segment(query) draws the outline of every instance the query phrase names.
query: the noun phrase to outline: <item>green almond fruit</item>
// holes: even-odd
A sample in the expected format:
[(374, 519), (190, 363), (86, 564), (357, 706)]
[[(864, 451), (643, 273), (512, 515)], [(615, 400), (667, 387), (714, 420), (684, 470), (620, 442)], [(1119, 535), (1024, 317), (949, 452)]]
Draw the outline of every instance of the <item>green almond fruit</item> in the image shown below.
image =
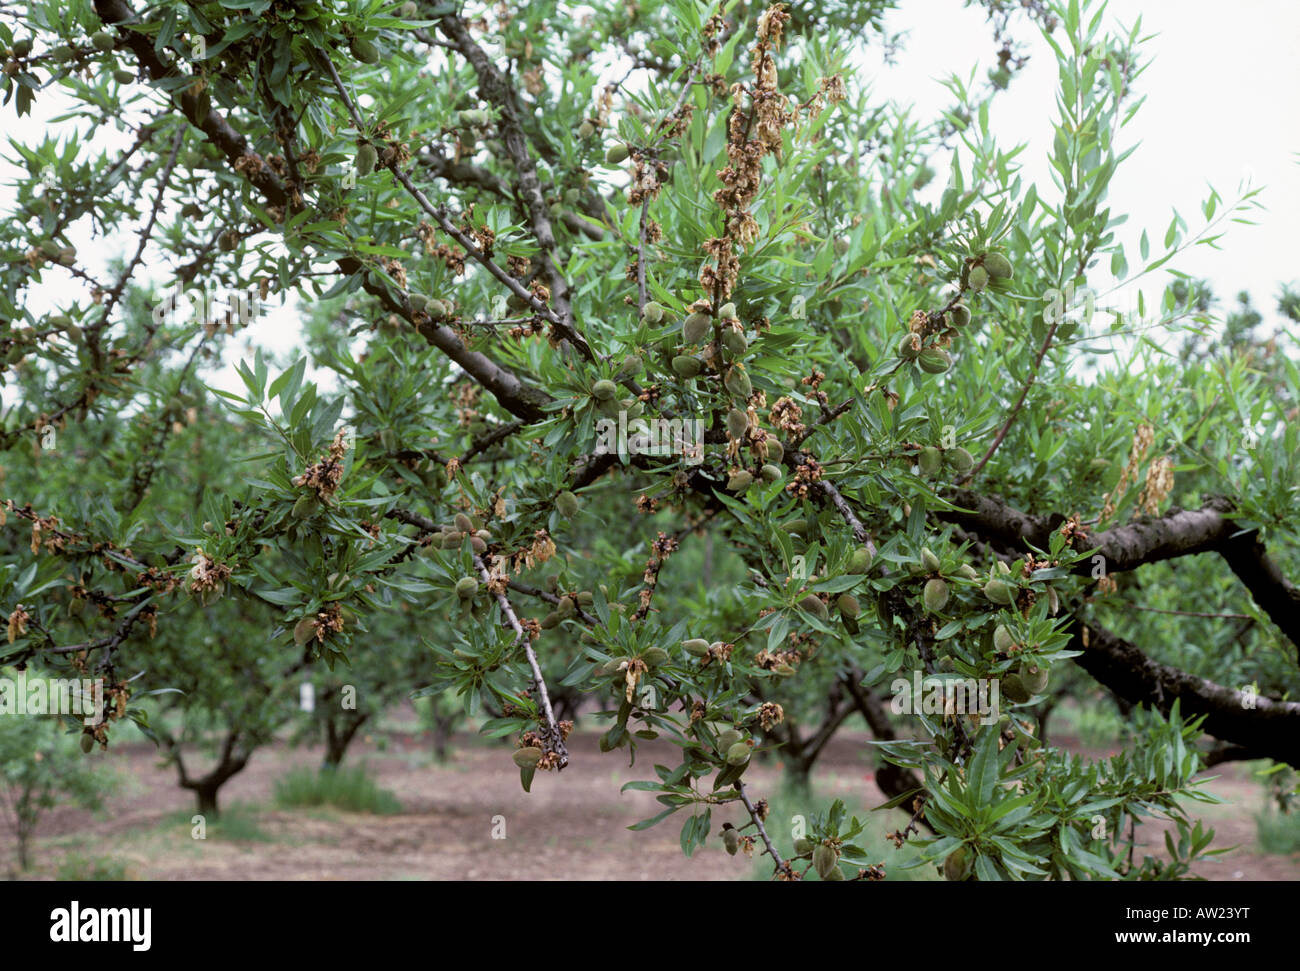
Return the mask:
[(737, 310), (734, 302), (729, 302), (722, 305), (718, 311), (718, 318), (725, 320), (738, 320)]
[(26, 58), (31, 52), (33, 48), (33, 42), (31, 38), (20, 38), (14, 42), (12, 54), (15, 58)]
[(949, 322), (952, 326), (960, 328), (969, 325), (971, 318), (971, 314), (970, 309), (963, 304), (956, 304), (949, 312)]
[(942, 465), (943, 457), (941, 451), (933, 446), (927, 446), (921, 449), (917, 459), (920, 472), (923, 476), (931, 477), (938, 473)]
[(607, 379), (597, 380), (592, 386), (591, 391), (592, 396), (598, 400), (605, 401), (613, 399), (617, 392), (617, 387), (614, 382)]
[(733, 366), (727, 373), (724, 382), (725, 389), (734, 396), (747, 400), (752, 392), (751, 382), (747, 374), (737, 366)]
[(969, 875), (968, 852), (963, 845), (954, 851), (944, 860), (943, 871), (945, 878), (950, 881), (962, 881)]
[(621, 364), (617, 373), (619, 377), (627, 377), (637, 374), (642, 370), (643, 362), (640, 356), (633, 353), (626, 356)]
[(738, 852), (740, 844), (741, 838), (739, 831), (734, 828), (730, 827), (723, 831), (723, 841), (726, 852), (730, 855), (734, 856)]
[(994, 631), (993, 638), (993, 643), (996, 650), (1001, 653), (1007, 653), (1016, 643), (1008, 628), (1004, 625), (998, 624)]
[(1003, 560), (997, 560), (995, 563), (996, 574), (1000, 576), (1006, 576), (1010, 575), (1010, 568)]
[(689, 344), (699, 343), (706, 339), (712, 328), (712, 320), (708, 315), (698, 312), (693, 312), (684, 319), (682, 329), (684, 341)]
[(544, 754), (542, 749), (538, 747), (533, 746), (516, 750), (512, 755), (513, 760), (517, 766), (523, 769), (533, 769), (539, 764)]
[(984, 257), (983, 266), (991, 279), (1007, 279), (1012, 277), (1013, 271), (1011, 263), (1004, 255), (997, 253), (989, 253)]
[(957, 574), (967, 579), (974, 580), (978, 578), (978, 574), (970, 564), (963, 563), (957, 570)]
[(741, 732), (733, 728), (729, 728), (718, 734), (718, 740), (717, 747), (719, 751), (725, 752), (738, 743), (743, 741), (743, 736)]
[(732, 407), (727, 416), (727, 428), (729, 436), (733, 439), (741, 439), (748, 428), (748, 416), (746, 412), (738, 408)]
[(806, 520), (801, 518), (796, 518), (783, 525), (784, 531), (792, 535), (806, 538), (808, 531), (808, 524)]
[(833, 866), (823, 879), (828, 882), (843, 881), (845, 878), (841, 869), (837, 866)]
[(83, 732), (79, 742), (81, 751), (88, 755), (93, 749), (95, 741), (94, 736), (87, 732)]
[(425, 311), (433, 321), (438, 321), (443, 319), (450, 315), (451, 311), (451, 306), (448, 302), (435, 298), (430, 298), (427, 303)]
[(694, 638), (683, 641), (682, 646), (684, 651), (689, 654), (696, 657), (704, 657), (708, 652), (709, 644), (706, 640), (699, 638)]
[(464, 534), (457, 531), (450, 531), (442, 534), (441, 541), (441, 549), (458, 549), (461, 545)]
[(470, 538), (472, 551), (479, 554), (485, 553), (487, 549), (486, 540), (476, 535)]
[(1010, 584), (1000, 579), (995, 578), (988, 581), (984, 586), (983, 591), (986, 597), (995, 604), (1010, 605), (1015, 601), (1015, 588)]
[(118, 83), (124, 85), (132, 83), (136, 80), (136, 74), (132, 71), (122, 68), (118, 68), (113, 71), (113, 77)]
[(805, 838), (799, 838), (794, 841), (794, 848), (796, 855), (802, 856), (812, 852), (815, 847), (812, 841)]
[(293, 629), (293, 639), (296, 646), (301, 647), (308, 643), (315, 636), (316, 626), (312, 617), (304, 617), (298, 621)]
[(318, 502), (314, 494), (307, 493), (300, 496), (296, 501), (291, 511), (292, 516), (299, 519), (304, 519), (308, 518), (314, 514), (316, 510)]
[(350, 49), (357, 60), (365, 64), (375, 64), (379, 59), (379, 52), (373, 43), (362, 37), (354, 37), (350, 44)]
[(65, 63), (73, 58), (73, 49), (62, 45), (53, 49), (51, 53), (52, 59), (57, 63)]
[(1022, 664), (1019, 670), (1019, 676), (1026, 689), (1033, 695), (1039, 694), (1047, 689), (1049, 681), (1049, 669), (1045, 666), (1029, 662)]
[(624, 407), (622, 403), (616, 398), (612, 398), (605, 400), (599, 400), (597, 403), (597, 410), (604, 416), (610, 418), (617, 418)]
[(48, 318), (47, 323), (51, 328), (60, 330), (68, 328), (72, 323), (71, 319), (66, 315), (60, 314), (55, 314)]
[(1032, 696), (1023, 683), (1020, 677), (1016, 674), (1009, 674), (1002, 677), (1000, 686), (1002, 694), (1015, 703), (1023, 703), (1028, 701)]
[(931, 374), (937, 374), (945, 372), (951, 366), (952, 360), (951, 355), (945, 350), (941, 348), (929, 348), (921, 352), (917, 361), (922, 370)]
[(823, 621), (829, 621), (829, 612), (824, 602), (816, 595), (810, 594), (802, 599), (799, 603), (799, 607), (805, 611), (816, 616)]
[(821, 878), (827, 879), (829, 873), (837, 868), (838, 853), (825, 843), (820, 843), (814, 848), (812, 859), (814, 867)]
[(923, 597), (925, 605), (929, 611), (938, 613), (946, 605), (949, 599), (949, 589), (945, 581), (940, 578), (932, 578), (925, 584)]
[(622, 143), (616, 143), (608, 147), (605, 156), (605, 161), (607, 165), (612, 166), (618, 165), (627, 159), (629, 155), (629, 151), (628, 146)]
[(104, 30), (95, 31), (91, 36), (91, 41), (93, 46), (100, 51), (109, 51), (113, 49), (115, 45), (115, 41), (112, 35), (108, 32)]
[(39, 244), (38, 248), (44, 255), (51, 259), (57, 259), (63, 249), (54, 239), (43, 239)]
[(926, 546), (921, 552), (921, 557), (922, 563), (926, 570), (932, 572), (939, 570), (941, 563), (939, 559), (935, 553)]
[(771, 463), (778, 464), (782, 462), (784, 455), (784, 451), (782, 443), (774, 437), (770, 436), (766, 439), (764, 447), (766, 459)]
[(474, 533), (474, 526), (469, 516), (461, 512), (457, 512), (454, 517), (454, 523), (456, 530), (466, 533)]
[(667, 651), (659, 647), (651, 647), (641, 654), (641, 659), (645, 662), (647, 666), (652, 668), (660, 665), (668, 661), (670, 656)]
[(763, 464), (760, 469), (760, 477), (767, 483), (773, 483), (779, 480), (782, 476), (781, 469), (775, 465), (771, 464)]
[(852, 594), (846, 592), (840, 594), (836, 601), (837, 607), (842, 615), (851, 619), (858, 617), (860, 610), (860, 605), (858, 601)]
[(585, 140), (591, 138), (595, 133), (595, 127), (590, 121), (584, 121), (579, 127), (577, 132), (580, 139)]
[(407, 0), (401, 6), (399, 11), (402, 18), (408, 20), (415, 19), (418, 13), (418, 6), (415, 0)]
[(908, 332), (901, 340), (898, 346), (897, 352), (899, 356), (906, 360), (914, 360), (921, 355), (920, 338), (916, 335)]
[(663, 306), (654, 301), (648, 301), (644, 307), (642, 314), (644, 320), (651, 325), (657, 325), (662, 321), (665, 312)]
[(729, 476), (727, 484), (727, 490), (733, 492), (742, 492), (748, 488), (753, 482), (753, 474), (746, 470), (738, 470)]
[(734, 744), (727, 749), (725, 759), (728, 764), (734, 766), (739, 766), (744, 764), (749, 761), (751, 753), (749, 745), (742, 741)]
[(463, 600), (468, 600), (474, 598), (478, 592), (479, 586), (478, 580), (472, 577), (467, 576), (459, 579), (456, 584), (455, 589), (456, 595)]
[(990, 277), (988, 272), (983, 266), (975, 266), (970, 269), (968, 279), (969, 286), (976, 291), (982, 291), (988, 284)]
[(218, 239), (218, 246), (221, 251), (226, 252), (230, 252), (235, 249), (239, 238), (237, 232), (232, 229), (221, 234)]
[(743, 332), (730, 328), (723, 330), (722, 339), (723, 344), (732, 355), (738, 357), (744, 355), (748, 348), (748, 342)]
[(964, 474), (973, 468), (974, 460), (970, 452), (959, 446), (946, 451), (944, 457), (951, 468), (959, 474)]
[(563, 618), (567, 618), (573, 616), (576, 611), (576, 604), (572, 598), (566, 595), (560, 598), (555, 611)]
[(541, 629), (552, 629), (560, 624), (563, 618), (555, 611), (551, 611), (544, 616), (540, 622)]
[(871, 551), (865, 547), (859, 547), (853, 551), (849, 560), (847, 572), (856, 575), (863, 575), (869, 572), (873, 559)]
[(702, 361), (690, 355), (680, 355), (673, 358), (671, 366), (673, 370), (679, 377), (687, 379), (694, 378), (700, 374), (703, 368)]
[(579, 606), (590, 606), (594, 601), (594, 594), (590, 591), (581, 591), (577, 593), (576, 601)]
[(413, 312), (426, 312), (429, 302), (429, 298), (425, 295), (420, 293), (412, 292), (408, 294), (408, 302)]

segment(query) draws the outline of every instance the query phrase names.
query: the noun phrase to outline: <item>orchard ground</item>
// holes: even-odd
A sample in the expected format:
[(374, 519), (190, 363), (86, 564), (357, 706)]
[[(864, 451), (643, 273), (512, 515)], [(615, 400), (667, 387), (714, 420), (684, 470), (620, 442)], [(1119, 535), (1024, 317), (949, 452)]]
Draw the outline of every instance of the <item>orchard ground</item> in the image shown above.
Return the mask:
[[(574, 760), (560, 776), (540, 773), (530, 795), (522, 792), (506, 746), (463, 733), (455, 738), (450, 762), (434, 763), (428, 734), (419, 732), (413, 715), (388, 721), (353, 745), (344, 765), (365, 764), (375, 781), (400, 799), (402, 812), (392, 815), (275, 807), (274, 784), (294, 767), (317, 767), (321, 748), (291, 747), (281, 741), (261, 751), (222, 791), (223, 821), (209, 827), (206, 840), (192, 839), (193, 796), (176, 786), (174, 769), (162, 766), (153, 745), (140, 739), (93, 757), (123, 779), (101, 814), (59, 807), (42, 818), (27, 879), (88, 878), (96, 864), (112, 878), (155, 880), (322, 880), (410, 879), (717, 880), (742, 879), (770, 872), (765, 861), (727, 857), (718, 838), (688, 860), (679, 848), (680, 815), (640, 834), (626, 827), (658, 811), (651, 793), (618, 790), (626, 782), (654, 775), (651, 766), (672, 757), (667, 743), (653, 742), (640, 750), (635, 768), (628, 768), (626, 754), (599, 754), (596, 733), (579, 731), (570, 739)], [(1225, 801), (1220, 805), (1189, 804), (1189, 811), (1216, 829), (1215, 847), (1237, 847), (1198, 865), (1193, 872), (1210, 880), (1300, 879), (1300, 854), (1264, 854), (1256, 839), (1255, 814), (1265, 807), (1265, 793), (1250, 764), (1230, 763), (1210, 769), (1206, 789)], [(867, 735), (845, 729), (834, 738), (815, 769), (814, 784), (818, 810), (843, 797), (853, 812), (870, 817), (871, 839), (892, 879), (937, 879), (931, 866), (903, 872), (898, 866), (916, 853), (910, 847), (900, 855), (883, 836), (905, 822), (900, 812), (869, 813), (885, 799), (873, 782)], [(768, 825), (780, 847), (789, 847), (789, 813), (781, 813), (780, 770), (775, 759), (752, 766), (747, 777), (753, 793), (773, 799)], [(1139, 846), (1158, 852), (1164, 828), (1152, 822), (1138, 831)], [(1053, 742), (1096, 759), (1109, 754), (1062, 733)], [(734, 804), (713, 813), (714, 836), (725, 820), (741, 825), (743, 809)], [(15, 869), (14, 845), (7, 841), (0, 856), (0, 873)], [(504, 821), (506, 839), (492, 839), (493, 829)]]

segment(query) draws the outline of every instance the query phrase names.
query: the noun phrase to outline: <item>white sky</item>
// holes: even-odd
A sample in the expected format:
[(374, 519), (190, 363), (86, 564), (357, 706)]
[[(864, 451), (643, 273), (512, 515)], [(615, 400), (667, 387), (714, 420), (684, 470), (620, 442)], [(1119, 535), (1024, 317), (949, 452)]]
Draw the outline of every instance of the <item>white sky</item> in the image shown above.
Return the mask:
[[(1243, 179), (1264, 190), (1256, 199), (1265, 207), (1250, 214), (1258, 226), (1227, 223), (1221, 253), (1205, 246), (1192, 248), (1171, 264), (1187, 273), (1210, 280), (1217, 296), (1230, 301), (1244, 288), (1271, 323), (1281, 282), (1300, 280), (1295, 232), (1300, 208), (1300, 6), (1255, 0), (1238, 0), (1230, 5), (1206, 0), (1110, 0), (1109, 21), (1130, 28), (1140, 15), (1143, 36), (1156, 35), (1141, 48), (1150, 65), (1136, 83), (1138, 94), (1148, 96), (1116, 147), (1141, 143), (1113, 177), (1105, 205), (1130, 217), (1116, 232), (1127, 251), (1130, 275), (1138, 270), (1137, 240), (1147, 228), (1154, 255), (1176, 208), (1193, 235), (1203, 224), (1200, 206), (1213, 186), (1227, 204), (1237, 197)], [(892, 66), (866, 76), (880, 95), (916, 105), (918, 117), (929, 117), (951, 104), (951, 94), (939, 83), (946, 72), (936, 65), (952, 65), (964, 78), (974, 54), (979, 57), (977, 83), (996, 61), (990, 30), (979, 7), (966, 8), (957, 0), (905, 4), (885, 19), (889, 32), (907, 31), (905, 51)], [(1047, 156), (1051, 146), (1057, 74), (1053, 51), (1036, 35), (1027, 50), (1031, 60), (990, 108), (990, 126), (1004, 151), (1022, 141), (1030, 147), (1019, 157), (1025, 182), (1037, 182), (1040, 197), (1054, 198)], [(1161, 269), (1142, 282), (1150, 306), (1168, 279)], [(1064, 27), (1057, 27), (1056, 38), (1064, 47)]]
[[(1280, 283), (1300, 279), (1295, 238), (1300, 208), (1300, 114), (1295, 103), (1300, 87), (1300, 7), (1256, 0), (1238, 0), (1229, 7), (1206, 0), (1165, 0), (1159, 3), (1111, 0), (1109, 17), (1127, 26), (1140, 14), (1144, 35), (1157, 34), (1143, 49), (1151, 64), (1137, 86), (1148, 98), (1119, 146), (1142, 142), (1112, 180), (1108, 202), (1114, 212), (1130, 214), (1119, 235), (1128, 244), (1130, 271), (1139, 265), (1135, 241), (1146, 227), (1156, 252), (1175, 207), (1184, 215), (1192, 234), (1201, 226), (1200, 205), (1213, 185), (1228, 204), (1244, 181), (1263, 188), (1255, 226), (1228, 224), (1221, 252), (1199, 246), (1174, 262), (1179, 269), (1210, 279), (1217, 295), (1227, 302), (1241, 289), (1248, 290), (1270, 324), (1278, 319), (1274, 311)], [(964, 74), (975, 62), (979, 85), (996, 57), (991, 32), (979, 8), (965, 8), (959, 0), (925, 0), (891, 13), (885, 24), (891, 32), (907, 31), (905, 46), (894, 64), (883, 68), (875, 50), (857, 83), (871, 83), (877, 95), (915, 106), (916, 118), (931, 118), (952, 102), (941, 82), (946, 65)], [(1020, 157), (1026, 182), (1037, 181), (1041, 195), (1052, 193), (1046, 158), (1051, 142), (1056, 70), (1052, 53), (1037, 36), (1022, 28), (1016, 36), (1029, 42), (1030, 62), (990, 109), (990, 125), (1004, 150), (1023, 140), (1030, 146)], [(243, 333), (238, 348), (248, 340), (287, 354), (299, 343), (298, 325), (292, 308), (278, 308), (273, 296), (267, 314)], [(67, 109), (66, 100), (47, 91), (39, 95), (32, 115), (18, 120), (12, 104), (0, 110), (4, 134), (31, 143), (40, 139), (48, 119)], [(68, 282), (56, 269), (47, 273), (43, 292), (30, 291), (32, 311), (46, 312)], [(0, 159), (0, 212), (9, 211), (14, 196), (10, 183), (26, 172)], [(92, 272), (101, 272), (104, 242), (72, 237)], [(96, 134), (97, 149), (130, 142), (122, 132), (107, 128)], [(1160, 272), (1142, 283), (1150, 305), (1167, 278)], [(212, 382), (221, 387), (243, 390), (229, 366)], [(943, 184), (945, 159), (938, 159), (936, 184)]]

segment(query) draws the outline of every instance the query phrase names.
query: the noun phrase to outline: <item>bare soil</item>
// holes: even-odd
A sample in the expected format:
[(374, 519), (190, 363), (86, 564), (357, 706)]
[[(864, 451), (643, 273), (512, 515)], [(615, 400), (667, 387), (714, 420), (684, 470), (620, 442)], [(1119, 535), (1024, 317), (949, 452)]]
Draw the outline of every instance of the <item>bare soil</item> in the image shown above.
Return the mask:
[[(427, 736), (393, 733), (356, 740), (346, 763), (364, 762), (379, 785), (393, 792), (403, 805), (401, 814), (384, 816), (340, 811), (274, 808), (273, 784), (293, 766), (317, 766), (321, 751), (277, 745), (257, 752), (246, 769), (221, 790), (222, 810), (245, 825), (211, 826), (205, 839), (193, 838), (194, 796), (178, 787), (173, 769), (162, 767), (151, 744), (132, 742), (95, 755), (125, 776), (124, 785), (99, 815), (64, 807), (43, 817), (27, 878), (52, 879), (69, 856), (123, 864), (127, 878), (149, 880), (395, 880), (723, 880), (751, 878), (762, 870), (742, 855), (728, 858), (717, 839), (688, 859), (679, 847), (680, 815), (641, 833), (626, 828), (660, 809), (652, 793), (618, 790), (625, 782), (653, 777), (653, 762), (673, 763), (674, 747), (653, 742), (640, 749), (635, 768), (629, 768), (626, 752), (600, 755), (594, 734), (576, 733), (571, 739), (572, 761), (562, 774), (539, 773), (531, 794), (523, 793), (507, 747), (458, 736), (449, 763), (434, 764)], [(1263, 790), (1244, 765), (1217, 766), (1206, 788), (1226, 802), (1222, 805), (1191, 805), (1189, 811), (1217, 830), (1214, 847), (1237, 847), (1196, 867), (1197, 874), (1211, 880), (1300, 879), (1300, 856), (1263, 855), (1256, 844), (1254, 815), (1263, 805)], [(903, 823), (902, 813), (866, 813), (885, 799), (874, 784), (863, 735), (844, 731), (833, 740), (818, 766), (815, 781), (818, 801), (844, 798), (852, 811), (872, 817), (873, 840), (891, 875), (902, 858), (882, 836)], [(752, 767), (747, 778), (756, 797), (777, 791), (781, 770), (774, 762)], [(10, 833), (0, 830), (0, 872), (12, 872), (17, 858)], [(1138, 830), (1139, 844), (1161, 853), (1163, 828), (1154, 822)], [(713, 812), (713, 832), (726, 820), (740, 825), (744, 809), (734, 804)], [(789, 846), (789, 823), (773, 816), (769, 821), (780, 846)], [(912, 872), (926, 880), (934, 875), (923, 868)], [(1069, 738), (1055, 742), (1080, 752)]]

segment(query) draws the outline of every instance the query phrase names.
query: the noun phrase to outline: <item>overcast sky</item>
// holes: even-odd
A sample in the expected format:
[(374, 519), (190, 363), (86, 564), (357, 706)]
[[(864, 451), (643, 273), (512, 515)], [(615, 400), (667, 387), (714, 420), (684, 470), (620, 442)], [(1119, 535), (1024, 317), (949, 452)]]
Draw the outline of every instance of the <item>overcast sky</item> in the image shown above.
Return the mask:
[[(1137, 81), (1138, 94), (1148, 98), (1124, 132), (1119, 149), (1141, 142), (1111, 180), (1107, 205), (1130, 217), (1117, 233), (1128, 249), (1130, 273), (1139, 266), (1136, 243), (1144, 227), (1156, 249), (1176, 208), (1194, 234), (1203, 224), (1200, 207), (1213, 185), (1226, 203), (1236, 198), (1243, 181), (1264, 189), (1258, 200), (1265, 208), (1252, 214), (1258, 225), (1227, 224), (1221, 252), (1198, 246), (1174, 261), (1179, 270), (1210, 279), (1217, 296), (1231, 298), (1245, 288), (1271, 321), (1280, 283), (1300, 280), (1296, 226), (1300, 216), (1300, 14), (1300, 6), (1255, 0), (1239, 0), (1231, 4), (1201, 0), (1110, 0), (1107, 13), (1113, 23), (1132, 26), (1140, 15), (1143, 36), (1155, 35), (1141, 50), (1151, 65)], [(965, 75), (973, 55), (979, 58), (979, 82), (997, 54), (981, 8), (965, 8), (958, 0), (928, 0), (924, 3), (905, 3), (885, 19), (888, 31), (908, 31), (905, 53), (889, 68), (868, 67), (867, 77), (881, 95), (915, 104), (922, 118), (952, 104), (936, 65), (953, 65)], [(1025, 141), (1023, 177), (1038, 184), (1041, 196), (1052, 185), (1048, 163), (1058, 81), (1054, 54), (1037, 36), (1028, 47), (1030, 61), (990, 109), (990, 127), (1004, 149)], [(1159, 271), (1144, 283), (1149, 305), (1168, 277)], [(1058, 43), (1064, 44), (1064, 27), (1057, 27)]]
[[(1158, 244), (1176, 207), (1193, 233), (1201, 226), (1200, 206), (1212, 185), (1228, 203), (1245, 183), (1264, 187), (1255, 227), (1228, 223), (1221, 253), (1199, 246), (1175, 262), (1178, 269), (1209, 278), (1221, 298), (1246, 288), (1272, 323), (1280, 283), (1300, 279), (1295, 238), (1300, 210), (1300, 114), (1296, 103), (1300, 85), (1300, 7), (1256, 0), (1239, 0), (1231, 5), (1205, 0), (1111, 0), (1109, 17), (1127, 26), (1141, 14), (1143, 33), (1156, 35), (1143, 49), (1152, 63), (1137, 85), (1147, 99), (1119, 147), (1142, 142), (1112, 180), (1108, 202), (1114, 212), (1130, 214), (1119, 238), (1130, 244), (1130, 268), (1137, 266), (1136, 241), (1144, 227)], [(909, 2), (886, 18), (889, 31), (907, 33), (905, 46), (893, 65), (882, 65), (877, 45), (857, 81), (871, 84), (878, 95), (915, 106), (917, 118), (929, 118), (951, 104), (941, 64), (965, 73), (974, 62), (980, 84), (995, 56), (991, 32), (980, 8), (965, 8), (959, 0)], [(1029, 64), (992, 106), (990, 124), (1004, 150), (1025, 141), (1023, 176), (1049, 193), (1051, 183), (1046, 158), (1051, 142), (1057, 72), (1050, 48), (1023, 27), (1016, 35), (1029, 43)], [(12, 103), (0, 110), (4, 134), (32, 143), (40, 138), (47, 119), (66, 109), (67, 102), (43, 92), (31, 116), (17, 120)], [(269, 313), (245, 332), (248, 338), (278, 351), (290, 351), (299, 340), (293, 311), (272, 305)], [(46, 274), (46, 292), (32, 294), (32, 311), (45, 312), (67, 282), (57, 271)], [(0, 213), (12, 206), (11, 181), (26, 172), (0, 160)], [(84, 259), (94, 271), (107, 251), (101, 243), (73, 236)], [(123, 133), (110, 129), (97, 133), (96, 147), (126, 144)], [(1167, 278), (1162, 274), (1143, 283), (1150, 306)], [(213, 382), (236, 391), (243, 388), (229, 368)], [(946, 158), (935, 165), (943, 182)]]

